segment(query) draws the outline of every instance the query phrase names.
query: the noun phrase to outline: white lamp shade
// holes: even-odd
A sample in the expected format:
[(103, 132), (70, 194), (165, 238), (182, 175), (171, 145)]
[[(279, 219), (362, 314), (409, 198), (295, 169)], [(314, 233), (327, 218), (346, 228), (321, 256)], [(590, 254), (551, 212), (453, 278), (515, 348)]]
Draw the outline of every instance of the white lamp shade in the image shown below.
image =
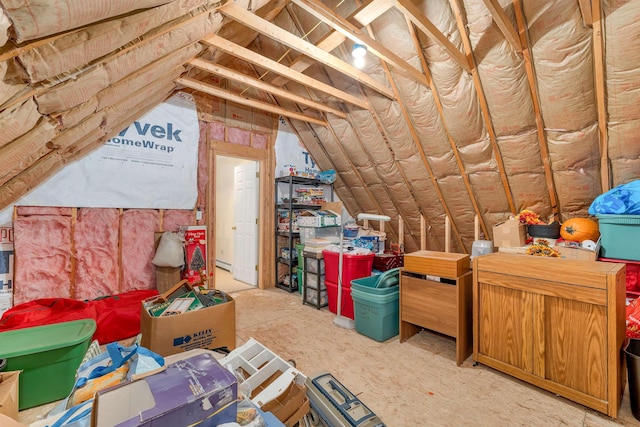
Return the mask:
[(365, 56), (367, 52), (367, 49), (365, 45), (359, 44), (354, 44), (353, 47), (352, 52), (352, 56), (355, 58), (361, 58)]

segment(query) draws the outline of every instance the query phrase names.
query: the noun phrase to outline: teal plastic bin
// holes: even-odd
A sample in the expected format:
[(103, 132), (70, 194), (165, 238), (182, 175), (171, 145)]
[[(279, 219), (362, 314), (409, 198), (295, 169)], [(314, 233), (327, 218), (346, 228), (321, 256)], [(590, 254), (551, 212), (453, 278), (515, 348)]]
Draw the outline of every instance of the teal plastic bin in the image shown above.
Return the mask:
[(84, 357), (96, 328), (96, 322), (92, 319), (72, 321), (8, 331), (0, 333), (0, 359), (6, 359), (5, 371), (23, 371), (19, 376), (19, 410), (25, 409), (62, 399), (68, 396), (74, 384), (76, 371)]
[(378, 275), (352, 280), (351, 285), (351, 295), (354, 305), (354, 320), (356, 332), (378, 341), (385, 341), (399, 334), (399, 269), (395, 268)]
[(640, 247), (637, 243), (640, 239), (640, 215), (627, 215), (599, 214), (597, 215), (601, 237), (601, 249), (600, 256), (606, 258), (610, 258), (636, 261), (640, 261)]

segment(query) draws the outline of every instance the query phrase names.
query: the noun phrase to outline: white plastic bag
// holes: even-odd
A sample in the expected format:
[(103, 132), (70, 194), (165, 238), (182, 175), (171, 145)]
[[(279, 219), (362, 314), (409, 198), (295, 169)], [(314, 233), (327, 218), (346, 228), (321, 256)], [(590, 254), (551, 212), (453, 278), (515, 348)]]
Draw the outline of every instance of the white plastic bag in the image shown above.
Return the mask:
[(184, 265), (184, 251), (182, 238), (177, 234), (170, 232), (164, 232), (161, 237), (156, 253), (152, 261), (153, 264), (159, 267), (180, 267)]

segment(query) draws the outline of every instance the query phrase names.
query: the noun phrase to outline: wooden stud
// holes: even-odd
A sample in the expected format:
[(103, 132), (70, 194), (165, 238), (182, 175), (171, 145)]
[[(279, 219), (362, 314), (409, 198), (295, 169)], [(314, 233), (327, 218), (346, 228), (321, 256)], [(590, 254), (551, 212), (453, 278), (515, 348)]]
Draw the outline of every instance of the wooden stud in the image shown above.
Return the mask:
[(449, 216), (445, 216), (445, 226), (444, 224), (445, 232), (445, 252), (450, 252), (451, 247), (451, 222)]
[(558, 216), (558, 205), (553, 176), (547, 143), (545, 130), (537, 90), (537, 84), (535, 74), (528, 43), (526, 25), (522, 8), (522, 4), (521, 0), (513, 0), (515, 14), (522, 45), (524, 50), (522, 51), (534, 109), (536, 120), (537, 135), (545, 174), (546, 183), (549, 195), (552, 211), (554, 216)]
[(69, 286), (69, 294), (71, 299), (76, 299), (76, 287), (77, 265), (77, 250), (75, 242), (75, 233), (77, 221), (78, 208), (74, 206), (71, 210), (70, 242), (70, 263)]
[[(482, 113), (498, 168), (508, 204), (512, 214), (516, 213), (515, 205), (500, 149), (497, 142), (497, 138), (491, 117), (490, 111), (483, 87), (475, 62), (473, 54), (473, 48), (467, 30), (467, 26), (464, 17), (464, 6), (460, 0), (451, 0), (451, 3), (462, 40), (465, 52), (472, 66), (472, 76), (474, 85), (478, 98)], [(484, 232), (488, 237), (487, 228), (483, 221), (483, 228)], [(523, 51), (521, 45), (518, 40), (519, 52)], [(485, 2), (492, 2), (496, 0), (485, 0)], [(515, 31), (509, 22), (508, 24), (515, 33)]]
[[(606, 96), (605, 69), (604, 46), (604, 39), (601, 7), (600, 0), (593, 1), (592, 9), (593, 41), (593, 51), (597, 105), (598, 117), (598, 125), (601, 163), (600, 168), (602, 192), (606, 192), (611, 189), (610, 172), (610, 167), (608, 149), (607, 115)], [(580, 1), (581, 9), (584, 18), (583, 1)]]
[(216, 219), (215, 200), (214, 200), (216, 185), (216, 159), (211, 145), (210, 134), (210, 128), (207, 124), (205, 127), (205, 142), (207, 157), (207, 173), (208, 179), (205, 191), (205, 206), (204, 221), (207, 228), (207, 257), (209, 276), (207, 287), (211, 289), (217, 289), (216, 265), (215, 261), (216, 253), (216, 235), (215, 231)]
[(427, 226), (425, 217), (422, 213), (420, 216), (421, 233), (420, 242), (420, 250), (427, 250)]

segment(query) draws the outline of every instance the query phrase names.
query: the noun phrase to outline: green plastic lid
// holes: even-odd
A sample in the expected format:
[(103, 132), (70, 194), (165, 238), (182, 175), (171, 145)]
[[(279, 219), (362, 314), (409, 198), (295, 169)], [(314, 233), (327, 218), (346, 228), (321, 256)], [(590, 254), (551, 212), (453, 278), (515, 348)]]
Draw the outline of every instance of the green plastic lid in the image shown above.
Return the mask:
[(92, 319), (84, 319), (73, 321), (65, 322), (1, 332), (0, 335), (0, 358), (10, 358), (68, 347), (84, 342), (92, 337), (96, 329), (96, 322)]

